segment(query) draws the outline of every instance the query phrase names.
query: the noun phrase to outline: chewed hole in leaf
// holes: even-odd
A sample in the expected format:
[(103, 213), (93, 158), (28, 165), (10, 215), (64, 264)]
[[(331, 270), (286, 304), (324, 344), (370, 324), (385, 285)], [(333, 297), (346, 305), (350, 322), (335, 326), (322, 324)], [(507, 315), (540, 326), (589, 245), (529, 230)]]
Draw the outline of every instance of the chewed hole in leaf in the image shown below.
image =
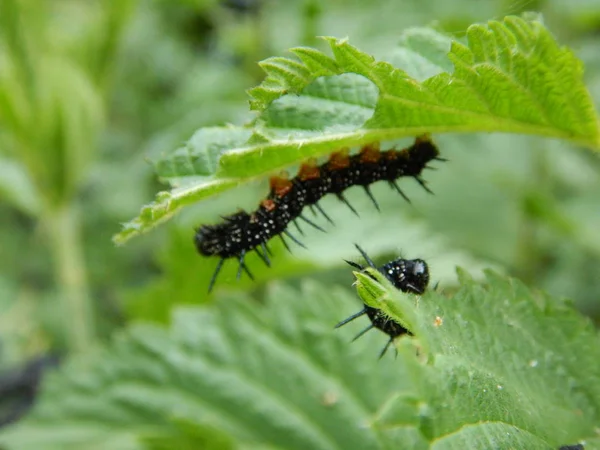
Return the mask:
[(373, 114), (379, 93), (377, 87), (364, 76), (352, 73), (347, 73), (341, 75), (320, 77), (305, 87), (299, 95), (293, 94), (284, 95), (271, 103), (262, 115), (264, 125), (270, 128), (270, 132), (273, 138), (282, 139), (289, 137), (307, 137), (321, 133), (325, 130), (332, 131), (352, 131), (362, 126)]
[(405, 31), (400, 41), (400, 45), (397, 46), (388, 51), (383, 59), (389, 62), (394, 66), (404, 71), (411, 77), (420, 82), (444, 72), (451, 73), (454, 69), (447, 56), (451, 49), (451, 45), (452, 41), (450, 37), (441, 34), (433, 30), (425, 28), (412, 28)]

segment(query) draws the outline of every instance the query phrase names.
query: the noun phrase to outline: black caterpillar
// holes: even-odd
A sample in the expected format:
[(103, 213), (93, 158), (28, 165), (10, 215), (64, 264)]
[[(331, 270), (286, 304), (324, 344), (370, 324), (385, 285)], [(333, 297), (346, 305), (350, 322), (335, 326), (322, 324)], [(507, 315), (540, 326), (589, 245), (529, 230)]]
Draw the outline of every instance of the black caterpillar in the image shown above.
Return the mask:
[(195, 243), (198, 251), (205, 256), (217, 256), (221, 258), (209, 283), (209, 293), (226, 259), (234, 257), (239, 261), (237, 276), (239, 280), (243, 269), (252, 280), (252, 275), (244, 261), (246, 254), (252, 250), (256, 251), (266, 265), (270, 267), (269, 250), (266, 242), (278, 235), (287, 249), (291, 251), (284, 234), (301, 247), (306, 247), (286, 229), (292, 221), (299, 229), (296, 219), (300, 219), (319, 230), (326, 231), (302, 214), (304, 207), (309, 206), (316, 216), (315, 208), (333, 225), (332, 220), (317, 203), (327, 194), (334, 194), (358, 215), (343, 194), (346, 189), (356, 185), (361, 186), (379, 211), (379, 206), (370, 190), (370, 185), (378, 181), (386, 181), (400, 193), (406, 200), (410, 201), (398, 186), (396, 180), (401, 177), (412, 177), (426, 190), (431, 193), (420, 174), (431, 160), (442, 160), (436, 147), (426, 135), (416, 139), (413, 145), (402, 150), (392, 150), (381, 152), (378, 144), (365, 145), (356, 155), (351, 155), (345, 150), (333, 153), (327, 162), (319, 166), (312, 160), (302, 165), (297, 176), (292, 179), (280, 176), (270, 178), (270, 193), (256, 211), (251, 213), (241, 211), (223, 218), (223, 222), (213, 225), (202, 225), (196, 230)]
[[(427, 287), (429, 282), (429, 270), (426, 262), (420, 259), (408, 260), (399, 258), (385, 264), (378, 268), (362, 248), (355, 244), (356, 247), (369, 266), (381, 272), (395, 287), (403, 292), (408, 293), (423, 294)], [(338, 328), (361, 316), (366, 314), (372, 323), (356, 335), (353, 339), (353, 341), (357, 339), (373, 328), (376, 328), (382, 331), (390, 337), (387, 343), (381, 352), (379, 358), (384, 356), (389, 346), (393, 341), (397, 337), (405, 334), (412, 335), (411, 332), (376, 308), (364, 304), (364, 308), (346, 319), (338, 323), (334, 328)], [(349, 265), (362, 271), (366, 268), (351, 261), (346, 261)]]

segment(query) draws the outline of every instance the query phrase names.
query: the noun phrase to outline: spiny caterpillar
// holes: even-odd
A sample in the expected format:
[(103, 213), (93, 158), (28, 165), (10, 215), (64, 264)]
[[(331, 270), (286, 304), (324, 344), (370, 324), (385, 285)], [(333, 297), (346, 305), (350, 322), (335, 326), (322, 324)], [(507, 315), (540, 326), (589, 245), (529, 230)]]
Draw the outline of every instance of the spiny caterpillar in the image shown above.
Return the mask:
[[(362, 248), (355, 244), (356, 247), (364, 259), (370, 267), (374, 268), (384, 275), (395, 287), (403, 292), (408, 293), (421, 294), (425, 292), (429, 282), (429, 271), (426, 262), (420, 259), (408, 260), (400, 257), (377, 268), (374, 263)], [(405, 334), (411, 335), (412, 333), (378, 309), (364, 304), (364, 308), (346, 319), (338, 323), (334, 328), (338, 328), (348, 323), (361, 316), (366, 314), (372, 323), (355, 336), (352, 341), (357, 339), (373, 328), (377, 328), (389, 336), (389, 340), (381, 352), (379, 358), (384, 356), (389, 346), (395, 338)], [(351, 261), (345, 261), (350, 265), (355, 268), (362, 271), (365, 267)]]
[(196, 230), (195, 244), (199, 253), (205, 256), (217, 256), (221, 258), (209, 283), (210, 292), (225, 261), (229, 258), (236, 258), (239, 264), (237, 274), (239, 280), (243, 269), (252, 280), (252, 275), (244, 261), (247, 254), (254, 250), (268, 267), (271, 263), (267, 242), (274, 237), (279, 236), (286, 248), (291, 252), (284, 235), (300, 246), (306, 248), (287, 228), (292, 221), (299, 229), (296, 219), (300, 219), (319, 230), (326, 231), (301, 213), (307, 205), (316, 216), (315, 208), (333, 225), (332, 220), (317, 202), (328, 194), (334, 194), (357, 215), (356, 211), (343, 195), (345, 190), (353, 186), (361, 186), (379, 211), (379, 206), (371, 192), (370, 185), (378, 181), (387, 181), (405, 200), (410, 201), (398, 186), (397, 181), (400, 177), (412, 177), (426, 190), (431, 193), (420, 174), (432, 160), (446, 161), (439, 156), (438, 149), (427, 136), (420, 136), (410, 147), (400, 150), (380, 151), (378, 143), (363, 146), (357, 154), (351, 156), (347, 149), (333, 153), (323, 165), (317, 165), (315, 159), (304, 163), (295, 177), (291, 179), (281, 176), (270, 177), (270, 193), (260, 204), (257, 210), (251, 213), (243, 211), (224, 217), (221, 223), (201, 226)]

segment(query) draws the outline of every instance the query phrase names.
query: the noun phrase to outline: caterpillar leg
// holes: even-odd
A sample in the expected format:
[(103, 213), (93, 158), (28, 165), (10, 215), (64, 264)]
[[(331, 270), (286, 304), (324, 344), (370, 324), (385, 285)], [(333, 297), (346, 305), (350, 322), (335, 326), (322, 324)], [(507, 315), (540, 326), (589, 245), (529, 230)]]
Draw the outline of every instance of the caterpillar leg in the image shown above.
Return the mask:
[(405, 284), (406, 288), (410, 288), (414, 293), (421, 294), (425, 291), (424, 290), (408, 282)]

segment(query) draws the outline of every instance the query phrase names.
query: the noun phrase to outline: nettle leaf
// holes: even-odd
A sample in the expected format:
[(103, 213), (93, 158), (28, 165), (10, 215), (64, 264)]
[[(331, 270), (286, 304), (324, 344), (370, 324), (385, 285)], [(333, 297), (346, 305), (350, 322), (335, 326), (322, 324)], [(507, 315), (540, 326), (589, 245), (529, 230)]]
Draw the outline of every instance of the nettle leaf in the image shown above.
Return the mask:
[(452, 298), (433, 291), (421, 297), (399, 293), (383, 279), (380, 284), (364, 274), (358, 274), (358, 287), (367, 302), (404, 321), (417, 336), (399, 338), (397, 359), (390, 351), (381, 361), (376, 358), (388, 337), (374, 330), (352, 344), (349, 340), (369, 322), (363, 317), (335, 331), (333, 325), (361, 308), (359, 298), (350, 291), (305, 281), (300, 291), (278, 285), (268, 291), (265, 305), (255, 304), (247, 296), (228, 297), (210, 307), (180, 309), (175, 313), (170, 330), (148, 325), (133, 326), (104, 352), (73, 362), (48, 379), (39, 404), (29, 418), (0, 434), (0, 442), (8, 450), (90, 448), (239, 448), (332, 449), (337, 448), (429, 450), (476, 448), (558, 449), (559, 445), (597, 441), (600, 401), (600, 347), (596, 330), (569, 305), (528, 289), (523, 284), (488, 273), (488, 283), (482, 287), (461, 273), (461, 287)]
[[(408, 375), (393, 357), (379, 363), (371, 347), (382, 337), (376, 334), (350, 347), (348, 336), (333, 330), (335, 323), (361, 305), (351, 290), (327, 289), (313, 283), (306, 283), (300, 292), (279, 285), (270, 291), (265, 305), (261, 306), (245, 296), (223, 298), (215, 307), (181, 309), (176, 312), (170, 330), (148, 325), (135, 326), (125, 333), (105, 352), (62, 368), (62, 372), (50, 378), (35, 413), (16, 427), (0, 432), (0, 444), (10, 449), (143, 448), (142, 441), (153, 445), (196, 441), (196, 449), (207, 442), (234, 440), (254, 448), (261, 444), (267, 447), (288, 449), (383, 448), (390, 439), (368, 428), (380, 405), (395, 392), (409, 392)], [(417, 429), (400, 432), (419, 440)]]
[(249, 139), (252, 131), (239, 127), (213, 127), (199, 129), (186, 144), (155, 163), (157, 174), (171, 185), (171, 191), (163, 191), (158, 193), (155, 202), (143, 207), (138, 217), (124, 225), (123, 230), (113, 238), (116, 243), (122, 243), (132, 237), (169, 219), (184, 206), (189, 205), (234, 187), (239, 184), (240, 180), (224, 177), (213, 177), (209, 175), (215, 171), (220, 153), (229, 148), (241, 145)]
[[(420, 297), (404, 294), (398, 291), (380, 274), (369, 269), (370, 276), (356, 273), (358, 292), (368, 305), (379, 308), (414, 332), (429, 364), (419, 365), (412, 359), (405, 360), (413, 365), (412, 375), (417, 391), (414, 395), (423, 401), (421, 430), (436, 450), (467, 448), (506, 448), (549, 449), (567, 443), (583, 442), (598, 438), (598, 423), (600, 419), (600, 368), (596, 362), (600, 356), (600, 340), (592, 324), (577, 313), (570, 303), (553, 299), (540, 292), (531, 291), (517, 280), (508, 280), (487, 271), (487, 285), (479, 285), (461, 271), (461, 288), (451, 299), (432, 291)], [(400, 405), (390, 409), (377, 426), (386, 429), (402, 425), (403, 410)]]
[(542, 23), (534, 18), (525, 19), (511, 16), (500, 22), (493, 21), (468, 27), (466, 45), (429, 30), (408, 30), (399, 45), (400, 50), (389, 52), (389, 61), (380, 61), (352, 46), (344, 39), (325, 38), (331, 47), (332, 57), (312, 48), (297, 48), (290, 50), (298, 59), (270, 58), (260, 64), (268, 74), (263, 84), (249, 91), (251, 108), (259, 113), (254, 122), (246, 127), (224, 131), (224, 136), (208, 135), (201, 129), (185, 148), (165, 155), (157, 164), (157, 174), (170, 182), (172, 178), (199, 176), (185, 192), (160, 193), (155, 202), (143, 208), (140, 216), (128, 223), (115, 240), (120, 243), (151, 228), (172, 215), (183, 206), (255, 178), (264, 176), (312, 157), (323, 157), (336, 149), (428, 133), (467, 132), (502, 132), (527, 134), (563, 139), (596, 150), (600, 149), (600, 134), (597, 116), (590, 96), (583, 82), (583, 65), (568, 48), (560, 47)]

